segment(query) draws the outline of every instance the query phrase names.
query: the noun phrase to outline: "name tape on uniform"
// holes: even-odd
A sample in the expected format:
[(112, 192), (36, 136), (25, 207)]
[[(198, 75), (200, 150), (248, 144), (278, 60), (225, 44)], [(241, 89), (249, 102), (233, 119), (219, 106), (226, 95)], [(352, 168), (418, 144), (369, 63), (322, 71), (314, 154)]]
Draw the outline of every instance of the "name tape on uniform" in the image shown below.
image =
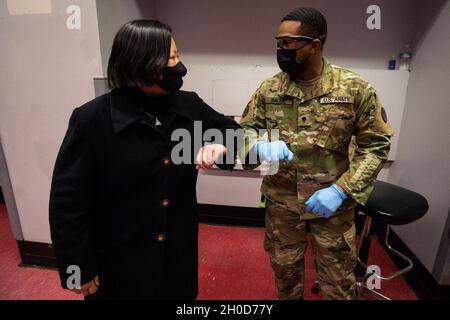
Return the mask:
[(331, 103), (353, 103), (354, 101), (354, 97), (342, 96), (339, 96), (335, 97), (323, 97), (320, 99), (320, 103), (322, 104)]

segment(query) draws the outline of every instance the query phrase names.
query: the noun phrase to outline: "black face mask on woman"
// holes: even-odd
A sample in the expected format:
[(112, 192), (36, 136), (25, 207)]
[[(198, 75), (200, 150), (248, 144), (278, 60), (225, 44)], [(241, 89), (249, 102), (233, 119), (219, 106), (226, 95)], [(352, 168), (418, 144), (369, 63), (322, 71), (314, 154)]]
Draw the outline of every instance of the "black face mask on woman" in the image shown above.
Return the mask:
[(182, 87), (183, 83), (183, 77), (187, 74), (187, 70), (183, 63), (179, 62), (173, 67), (165, 67), (162, 72), (163, 78), (155, 83), (158, 86), (165, 91), (169, 93), (173, 93), (177, 91)]

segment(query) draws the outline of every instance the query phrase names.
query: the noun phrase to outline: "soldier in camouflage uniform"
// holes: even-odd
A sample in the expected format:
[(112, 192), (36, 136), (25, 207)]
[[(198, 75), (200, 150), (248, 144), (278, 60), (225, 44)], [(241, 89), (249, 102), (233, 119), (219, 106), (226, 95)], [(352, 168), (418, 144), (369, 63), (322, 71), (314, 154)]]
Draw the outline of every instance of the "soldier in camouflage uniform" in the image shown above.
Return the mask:
[[(261, 190), (268, 200), (266, 210), (266, 232), (264, 246), (269, 255), (275, 275), (279, 299), (302, 299), (304, 288), (304, 256), (307, 245), (306, 230), (309, 224), (314, 254), (317, 277), (325, 299), (356, 299), (356, 287), (354, 271), (356, 264), (354, 209), (357, 203), (364, 205), (373, 189), (373, 183), (387, 158), (393, 132), (387, 121), (386, 114), (373, 87), (369, 83), (353, 72), (330, 64), (321, 56), (326, 36), (326, 20), (317, 10), (309, 8), (299, 8), (290, 13), (282, 20), (277, 39), (278, 48), (277, 54), (280, 67), (283, 71), (264, 81), (251, 98), (242, 116), (241, 125), (245, 131), (247, 142), (244, 149), (244, 158), (254, 151), (259, 138), (253, 130), (264, 129), (270, 130), (279, 129), (279, 137), (294, 154), (294, 161), (280, 161), (277, 174), (264, 177)], [(355, 142), (354, 157), (349, 157), (349, 148), (353, 135)], [(286, 48), (295, 54), (293, 60), (286, 64)], [(256, 165), (247, 163), (243, 166), (249, 170), (259, 165), (259, 160)], [(339, 191), (330, 194), (331, 186)], [(338, 207), (333, 209), (331, 203), (337, 203)], [(339, 200), (340, 191), (344, 196)]]

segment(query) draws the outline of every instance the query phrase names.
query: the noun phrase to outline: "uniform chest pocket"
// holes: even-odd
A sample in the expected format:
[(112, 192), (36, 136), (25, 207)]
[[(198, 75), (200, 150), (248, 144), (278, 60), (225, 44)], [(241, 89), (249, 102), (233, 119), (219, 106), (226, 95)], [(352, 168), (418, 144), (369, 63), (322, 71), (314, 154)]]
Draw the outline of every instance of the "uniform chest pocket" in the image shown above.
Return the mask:
[(323, 148), (347, 153), (348, 149), (354, 129), (354, 114), (351, 110), (351, 105), (347, 104), (323, 104), (318, 107), (315, 118), (320, 127), (320, 133), (316, 141), (316, 145)]
[(266, 125), (272, 140), (282, 140), (288, 144), (294, 141), (294, 136), (296, 131), (297, 119), (297, 115), (296, 111), (291, 104), (277, 103), (270, 103), (266, 105), (266, 111), (265, 115), (266, 119)]

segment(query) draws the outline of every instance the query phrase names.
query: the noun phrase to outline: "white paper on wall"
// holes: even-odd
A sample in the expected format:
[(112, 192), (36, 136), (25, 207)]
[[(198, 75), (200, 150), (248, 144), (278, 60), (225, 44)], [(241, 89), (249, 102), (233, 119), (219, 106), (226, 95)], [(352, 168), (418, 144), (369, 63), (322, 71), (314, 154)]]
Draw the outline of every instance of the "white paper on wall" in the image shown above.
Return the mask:
[(51, 0), (7, 0), (7, 8), (10, 15), (16, 15), (37, 14), (48, 14), (52, 12)]

